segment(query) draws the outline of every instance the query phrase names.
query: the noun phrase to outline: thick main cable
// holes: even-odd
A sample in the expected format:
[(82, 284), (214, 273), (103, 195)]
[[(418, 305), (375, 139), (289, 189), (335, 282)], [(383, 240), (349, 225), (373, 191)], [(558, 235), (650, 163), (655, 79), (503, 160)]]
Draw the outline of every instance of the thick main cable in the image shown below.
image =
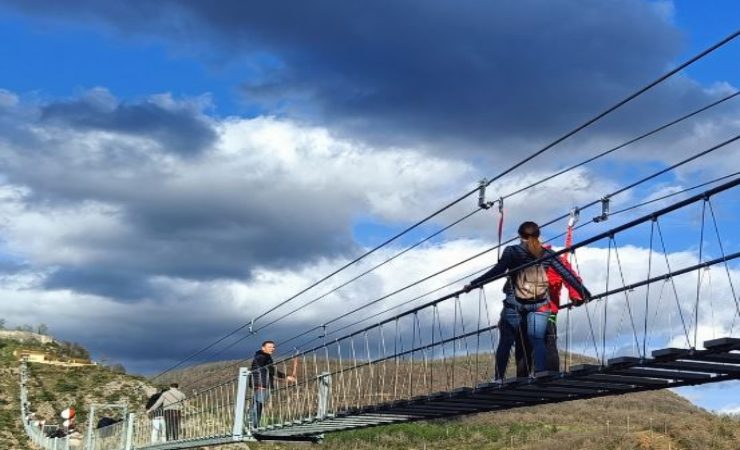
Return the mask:
[(728, 43), (740, 35), (740, 31), (735, 31), (717, 43), (688, 60), (673, 69), (619, 102), (558, 139), (506, 170), (491, 179), (486, 183), (489, 185), (527, 162), (533, 159), (560, 143), (596, 122), (612, 112), (628, 103), (667, 79), (719, 48)]

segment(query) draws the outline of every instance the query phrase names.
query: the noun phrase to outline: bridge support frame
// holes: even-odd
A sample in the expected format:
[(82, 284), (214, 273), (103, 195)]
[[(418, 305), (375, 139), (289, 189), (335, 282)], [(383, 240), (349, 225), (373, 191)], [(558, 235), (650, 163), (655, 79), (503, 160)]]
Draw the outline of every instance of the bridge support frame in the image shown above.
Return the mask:
[(126, 423), (125, 442), (124, 446), (124, 450), (133, 450), (133, 438), (135, 417), (135, 413), (129, 413), (127, 417)]
[(251, 435), (249, 427), (245, 427), (246, 401), (248, 387), (251, 374), (248, 368), (244, 367), (240, 367), (238, 376), (237, 395), (234, 404), (234, 422), (232, 430), (232, 437), (234, 441), (242, 441), (245, 437), (250, 439)]
[(329, 401), (331, 386), (331, 374), (328, 372), (322, 372), (319, 378), (318, 394), (318, 398), (317, 419), (325, 419), (328, 412)]

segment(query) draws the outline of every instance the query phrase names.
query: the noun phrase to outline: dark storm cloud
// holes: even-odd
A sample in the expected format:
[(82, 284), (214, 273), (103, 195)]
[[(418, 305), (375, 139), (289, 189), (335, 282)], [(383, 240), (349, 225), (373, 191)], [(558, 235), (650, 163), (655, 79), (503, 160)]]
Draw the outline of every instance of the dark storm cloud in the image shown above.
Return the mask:
[[(167, 190), (156, 179), (138, 177), (129, 195), (123, 195), (114, 187), (97, 184), (97, 180), (86, 180), (78, 172), (79, 184), (73, 190), (67, 185), (67, 193), (75, 195), (65, 200), (84, 201), (86, 197), (117, 205), (119, 220), (117, 230), (98, 229), (83, 221), (72, 225), (64, 241), (65, 245), (77, 252), (95, 255), (84, 259), (82, 263), (56, 269), (44, 282), (47, 289), (67, 289), (104, 296), (127, 302), (161, 295), (146, 282), (152, 277), (161, 276), (203, 281), (222, 279), (249, 280), (255, 268), (293, 268), (319, 257), (328, 257), (348, 254), (354, 247), (347, 227), (350, 211), (346, 199), (337, 198), (330, 192), (317, 192), (291, 197), (280, 189), (250, 195), (250, 191), (259, 189), (258, 185), (236, 182), (221, 189), (194, 180), (181, 190)], [(24, 173), (15, 172), (9, 178), (15, 182), (25, 182), (38, 176), (26, 177)], [(28, 208), (44, 212), (46, 200), (29, 204)], [(56, 183), (43, 185), (29, 184), (36, 189), (54, 189)], [(62, 176), (58, 182), (67, 184), (75, 182)]]
[(124, 301), (139, 300), (151, 296), (151, 288), (147, 282), (143, 280), (140, 273), (123, 272), (113, 267), (63, 267), (56, 270), (44, 280), (44, 289), (71, 289), (81, 292), (119, 299)]
[[(514, 139), (546, 139), (586, 119), (664, 72), (682, 49), (682, 39), (677, 29), (660, 13), (659, 4), (635, 0), (621, 1), (548, 1), (538, 0), (491, 2), (403, 1), (356, 2), (330, 1), (298, 2), (261, 2), (226, 0), (215, 4), (192, 0), (179, 1), (79, 2), (73, 7), (55, 2), (41, 0), (20, 2), (6, 1), (32, 14), (51, 14), (76, 20), (96, 18), (127, 34), (132, 32), (169, 37), (174, 46), (207, 58), (248, 58), (252, 65), (260, 66), (262, 75), (245, 81), (244, 87), (248, 100), (375, 139), (395, 143), (461, 143), (474, 148)], [(636, 106), (604, 125), (604, 132), (617, 132), (705, 103), (710, 96), (685, 78), (648, 95)]]
[[(49, 273), (43, 284), (46, 289), (69, 289), (129, 302), (161, 296), (148, 280), (158, 276), (201, 281), (224, 279), (249, 280), (256, 268), (295, 268), (321, 257), (341, 256), (355, 250), (348, 224), (355, 210), (356, 194), (342, 192), (325, 183), (305, 189), (305, 182), (249, 155), (256, 149), (246, 148), (233, 160), (207, 152), (218, 137), (199, 109), (190, 102), (154, 98), (124, 105), (106, 91), (97, 88), (76, 99), (39, 105), (24, 103), (0, 111), (0, 154), (3, 182), (18, 187), (16, 196), (24, 211), (55, 222), (54, 228), (26, 238), (45, 243), (49, 255), (58, 247), (77, 255), (61, 265), (27, 262)], [(97, 130), (116, 131), (114, 138), (97, 139)], [(140, 139), (156, 135), (157, 146), (142, 145)], [(172, 153), (194, 156), (185, 158), (167, 158)], [(1, 264), (0, 271), (12, 271), (11, 265)], [(55, 260), (53, 256), (36, 255), (41, 260)]]
[(216, 139), (216, 134), (212, 127), (196, 108), (180, 105), (175, 108), (169, 108), (151, 101), (146, 101), (135, 103), (111, 103), (96, 100), (93, 94), (81, 99), (49, 103), (42, 108), (41, 117), (43, 121), (52, 124), (71, 127), (81, 130), (99, 130), (126, 134), (141, 137), (148, 137), (161, 143), (170, 150), (185, 155), (195, 155), (212, 143)]

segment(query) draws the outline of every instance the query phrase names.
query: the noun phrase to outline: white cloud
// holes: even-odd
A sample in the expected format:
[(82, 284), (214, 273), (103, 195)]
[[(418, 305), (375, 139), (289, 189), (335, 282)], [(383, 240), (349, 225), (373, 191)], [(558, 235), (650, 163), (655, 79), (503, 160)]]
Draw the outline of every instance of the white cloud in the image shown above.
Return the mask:
[(740, 404), (735, 403), (721, 408), (716, 410), (715, 412), (719, 414), (740, 415)]

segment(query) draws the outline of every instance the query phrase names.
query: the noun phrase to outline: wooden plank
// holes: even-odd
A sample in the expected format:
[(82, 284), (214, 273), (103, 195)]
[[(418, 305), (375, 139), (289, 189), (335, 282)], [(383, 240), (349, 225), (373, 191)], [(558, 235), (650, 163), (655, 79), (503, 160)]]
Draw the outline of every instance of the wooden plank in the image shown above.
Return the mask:
[(710, 375), (698, 373), (681, 372), (672, 370), (658, 370), (646, 368), (631, 368), (619, 373), (622, 374), (647, 377), (652, 378), (673, 379), (691, 381), (705, 381), (711, 379)]
[(662, 362), (651, 364), (651, 367), (658, 367), (670, 369), (709, 373), (734, 374), (740, 375), (740, 367), (731, 365), (726, 365), (715, 363), (711, 363), (688, 361), (672, 361), (670, 362)]
[(725, 338), (721, 338), (705, 341), (704, 344), (704, 348), (713, 350), (718, 351), (723, 351), (740, 350), (740, 338), (723, 337)]
[(623, 384), (628, 384), (650, 386), (668, 386), (668, 382), (664, 379), (657, 379), (633, 376), (610, 374), (604, 374), (598, 373), (579, 377), (579, 379), (584, 379), (598, 381), (613, 382)]

